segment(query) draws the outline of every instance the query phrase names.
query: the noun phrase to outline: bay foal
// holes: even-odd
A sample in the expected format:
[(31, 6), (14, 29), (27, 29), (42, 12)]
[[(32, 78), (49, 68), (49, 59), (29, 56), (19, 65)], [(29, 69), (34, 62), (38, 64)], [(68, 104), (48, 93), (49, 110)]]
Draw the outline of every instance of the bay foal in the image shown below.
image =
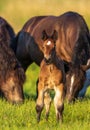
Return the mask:
[(45, 104), (46, 112), (46, 119), (48, 119), (49, 112), (51, 101), (51, 100), (50, 96), (48, 92), (50, 92), (47, 90), (53, 89), (55, 92), (54, 103), (56, 114), (57, 121), (61, 120), (62, 122), (62, 115), (64, 108), (64, 88), (65, 76), (63, 62), (56, 56), (55, 49), (55, 43), (58, 37), (58, 35), (56, 31), (54, 30), (52, 35), (50, 36), (48, 36), (45, 30), (42, 33), (43, 46), (44, 58), (41, 63), (40, 67), (40, 71), (39, 78), (37, 85), (37, 89), (38, 95), (36, 103), (36, 107), (37, 117), (38, 123), (40, 120), (41, 113)]

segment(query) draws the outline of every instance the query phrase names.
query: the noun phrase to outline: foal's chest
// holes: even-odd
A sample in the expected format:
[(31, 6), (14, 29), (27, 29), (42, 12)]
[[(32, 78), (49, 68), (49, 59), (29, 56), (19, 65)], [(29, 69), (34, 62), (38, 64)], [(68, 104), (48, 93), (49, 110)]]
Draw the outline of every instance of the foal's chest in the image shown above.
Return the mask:
[(44, 82), (48, 82), (46, 83), (50, 86), (56, 86), (57, 85), (61, 82), (62, 78), (62, 74), (61, 70), (57, 69), (58, 68), (54, 65), (49, 65), (48, 68), (47, 75), (46, 73), (47, 77), (47, 81)]

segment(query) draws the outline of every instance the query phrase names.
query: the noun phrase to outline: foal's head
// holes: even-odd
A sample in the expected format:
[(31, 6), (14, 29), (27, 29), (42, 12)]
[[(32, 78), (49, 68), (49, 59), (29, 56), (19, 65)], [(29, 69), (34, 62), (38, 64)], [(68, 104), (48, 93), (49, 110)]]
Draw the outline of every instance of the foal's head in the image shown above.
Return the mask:
[(52, 52), (53, 52), (55, 48), (55, 44), (58, 37), (57, 32), (58, 31), (54, 30), (52, 35), (50, 36), (48, 36), (45, 30), (42, 32), (42, 40), (44, 41), (43, 44), (43, 50), (44, 58), (46, 62), (46, 63), (50, 63), (52, 59), (51, 56), (52, 56)]

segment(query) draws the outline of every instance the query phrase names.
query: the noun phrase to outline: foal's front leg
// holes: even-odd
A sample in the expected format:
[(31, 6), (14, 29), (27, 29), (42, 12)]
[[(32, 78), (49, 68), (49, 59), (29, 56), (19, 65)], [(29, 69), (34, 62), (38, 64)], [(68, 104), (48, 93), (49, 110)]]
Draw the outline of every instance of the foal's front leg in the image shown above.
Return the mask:
[(65, 85), (61, 84), (59, 85), (54, 88), (55, 90), (54, 104), (56, 112), (57, 121), (59, 121), (59, 119), (62, 123), (63, 117), (64, 103), (64, 86)]
[(51, 104), (51, 100), (52, 100), (50, 96), (49, 92), (46, 91), (44, 94), (44, 103), (46, 111), (46, 120), (48, 120), (49, 113)]
[(44, 104), (44, 90), (43, 85), (39, 83), (38, 86), (38, 95), (36, 103), (36, 108), (37, 116), (37, 120), (39, 123), (41, 114)]

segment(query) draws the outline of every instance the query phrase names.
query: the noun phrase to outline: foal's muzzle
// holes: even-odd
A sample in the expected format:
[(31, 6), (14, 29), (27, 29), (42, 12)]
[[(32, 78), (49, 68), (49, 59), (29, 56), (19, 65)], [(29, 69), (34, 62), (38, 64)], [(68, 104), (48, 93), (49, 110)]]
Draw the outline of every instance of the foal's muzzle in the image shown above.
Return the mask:
[(44, 62), (45, 60), (46, 64), (51, 64), (52, 60), (50, 56), (48, 59), (44, 57)]

